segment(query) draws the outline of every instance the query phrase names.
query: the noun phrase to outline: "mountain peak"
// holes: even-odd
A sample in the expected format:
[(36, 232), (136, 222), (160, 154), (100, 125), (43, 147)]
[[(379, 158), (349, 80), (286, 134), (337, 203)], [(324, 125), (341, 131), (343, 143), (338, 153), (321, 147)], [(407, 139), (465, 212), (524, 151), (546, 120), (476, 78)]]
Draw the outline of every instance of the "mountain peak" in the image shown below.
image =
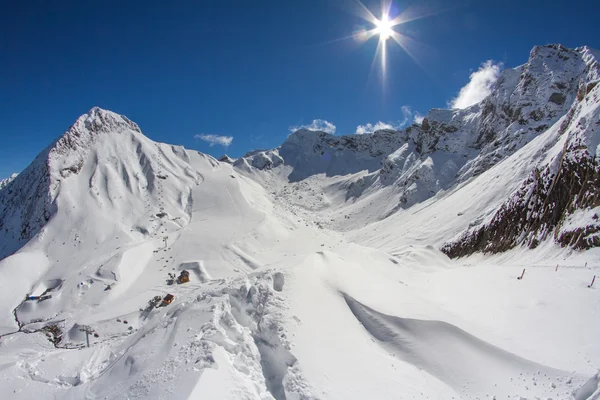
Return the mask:
[(579, 52), (575, 49), (568, 48), (562, 45), (563, 44), (551, 44), (534, 46), (530, 52), (529, 61), (530, 63), (533, 59), (540, 58), (558, 58), (566, 62), (570, 57), (577, 57)]
[(219, 158), (218, 161), (227, 163), (232, 164), (237, 160), (235, 159), (230, 157), (226, 154), (225, 154)]
[(559, 68), (569, 68), (569, 66), (573, 66), (581, 60), (588, 66), (600, 61), (600, 52), (588, 46), (584, 46), (575, 48), (568, 48), (560, 44), (546, 44), (548, 45), (534, 46), (530, 53), (530, 56), (527, 65), (532, 66), (532, 65), (541, 64), (548, 68), (552, 69), (553, 67), (548, 61), (554, 61), (554, 67), (557, 66), (556, 61)]
[(294, 131), (290, 136), (289, 134), (288, 140), (292, 138), (308, 138), (327, 137), (325, 136), (331, 135), (330, 134), (324, 131), (318, 130), (313, 130), (304, 128)]
[(86, 113), (80, 116), (66, 132), (51, 145), (51, 152), (61, 154), (65, 154), (71, 151), (87, 147), (97, 139), (99, 135), (112, 133), (117, 134), (127, 130), (142, 133), (138, 125), (124, 116), (98, 107), (93, 107)]
[[(189, 188), (195, 186), (199, 180), (198, 176), (189, 166), (189, 156), (183, 148), (156, 143), (144, 136), (137, 125), (126, 117), (95, 106), (77, 119), (69, 129), (49, 146), (45, 148), (27, 168), (17, 176), (13, 182), (0, 192), (0, 259), (13, 253), (42, 230), (59, 212), (72, 218), (81, 210), (99, 209), (101, 217), (123, 207), (128, 219), (149, 213), (153, 215), (167, 213), (182, 220), (187, 216), (185, 207)], [(138, 222), (132, 219), (133, 229), (147, 223), (138, 232), (145, 234), (154, 228), (154, 219)], [(170, 201), (175, 207), (160, 203), (165, 197), (177, 196)], [(162, 194), (163, 187), (168, 188), (169, 194)], [(154, 201), (148, 200), (150, 196), (155, 196)], [(86, 220), (93, 217), (85, 215)]]
[(92, 108), (86, 113), (80, 116), (66, 133), (68, 133), (73, 130), (78, 131), (85, 129), (93, 133), (98, 133), (123, 129), (130, 129), (141, 133), (141, 131), (138, 125), (123, 115), (118, 114), (109, 110), (106, 110), (96, 106)]

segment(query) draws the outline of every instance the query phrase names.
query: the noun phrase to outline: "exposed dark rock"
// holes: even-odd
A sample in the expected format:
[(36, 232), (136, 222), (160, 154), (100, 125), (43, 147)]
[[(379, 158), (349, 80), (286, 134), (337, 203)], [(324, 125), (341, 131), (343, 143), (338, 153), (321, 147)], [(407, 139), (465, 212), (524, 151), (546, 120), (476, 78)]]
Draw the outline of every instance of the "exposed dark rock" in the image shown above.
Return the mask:
[(222, 156), (218, 159), (218, 161), (227, 163), (232, 164), (235, 162), (235, 159), (233, 159), (227, 155), (226, 154)]
[(566, 100), (566, 96), (564, 94), (557, 92), (553, 92), (555, 93), (552, 93), (548, 101), (549, 101), (558, 105), (560, 105), (564, 104)]
[(586, 95), (590, 93), (599, 82), (597, 81), (593, 82), (590, 82), (586, 87)]
[(441, 250), (452, 258), (466, 256), (476, 252), (493, 253), (503, 252), (521, 244), (533, 248), (553, 234), (556, 241), (563, 246), (570, 246), (580, 250), (600, 246), (600, 225), (597, 220), (584, 227), (561, 228), (572, 214), (579, 210), (600, 206), (600, 167), (596, 159), (590, 156), (586, 149), (572, 146), (563, 157), (556, 175), (552, 173), (549, 166), (540, 171), (535, 168), (530, 176), (505, 204), (501, 206), (490, 222), (473, 231), (468, 232), (455, 242), (446, 243)]
[(535, 121), (540, 121), (544, 116), (543, 110), (537, 109), (535, 110), (534, 110), (529, 113), (529, 117)]
[(52, 324), (44, 327), (40, 329), (40, 331), (45, 333), (49, 341), (55, 345), (53, 346), (58, 346), (62, 341), (62, 337), (63, 335), (61, 329), (56, 324)]

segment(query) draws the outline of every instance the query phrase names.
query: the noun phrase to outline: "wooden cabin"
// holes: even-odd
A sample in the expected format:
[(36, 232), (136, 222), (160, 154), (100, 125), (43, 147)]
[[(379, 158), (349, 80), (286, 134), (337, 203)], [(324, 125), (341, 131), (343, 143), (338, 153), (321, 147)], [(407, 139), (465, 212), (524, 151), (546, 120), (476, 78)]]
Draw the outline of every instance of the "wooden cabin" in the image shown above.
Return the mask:
[(166, 306), (171, 304), (174, 299), (174, 296), (171, 294), (167, 294), (163, 299), (161, 303), (161, 305)]
[(186, 270), (182, 270), (178, 278), (178, 283), (186, 283), (190, 281), (189, 272)]

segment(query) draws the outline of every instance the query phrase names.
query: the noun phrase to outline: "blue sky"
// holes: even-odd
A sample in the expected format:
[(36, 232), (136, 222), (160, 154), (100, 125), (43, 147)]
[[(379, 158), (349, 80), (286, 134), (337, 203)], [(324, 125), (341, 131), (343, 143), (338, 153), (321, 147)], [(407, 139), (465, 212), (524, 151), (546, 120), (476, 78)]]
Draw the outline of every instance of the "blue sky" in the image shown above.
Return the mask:
[[(149, 138), (213, 154), (239, 156), (252, 149), (277, 147), (288, 135), (290, 127), (309, 125), (317, 118), (335, 126), (337, 135), (369, 130), (379, 121), (396, 126), (434, 107), (446, 107), (486, 60), (492, 60), (478, 78), (485, 82), (499, 62), (510, 68), (525, 62), (533, 45), (559, 42), (569, 47), (587, 45), (600, 49), (600, 2), (519, 0), (491, 1), (393, 1), (392, 13), (425, 17), (394, 27), (409, 39), (412, 56), (388, 39), (387, 70), (385, 81), (378, 68), (371, 70), (378, 39), (374, 38), (360, 45), (355, 39), (335, 41), (353, 34), (361, 25), (370, 30), (373, 26), (356, 15), (356, 0), (106, 1), (13, 1), (3, 5), (0, 19), (0, 178), (21, 170), (80, 115), (96, 105), (123, 114), (138, 123)], [(201, 140), (218, 136), (233, 137), (228, 147)], [(379, 0), (363, 2), (377, 17), (381, 8)]]

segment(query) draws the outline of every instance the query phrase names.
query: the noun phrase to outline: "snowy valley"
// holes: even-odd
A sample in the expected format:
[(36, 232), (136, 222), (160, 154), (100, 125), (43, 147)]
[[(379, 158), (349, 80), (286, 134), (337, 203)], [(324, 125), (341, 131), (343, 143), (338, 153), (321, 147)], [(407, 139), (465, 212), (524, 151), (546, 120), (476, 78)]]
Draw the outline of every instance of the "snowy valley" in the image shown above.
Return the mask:
[(398, 131), (385, 129), (368, 135), (337, 136), (317, 131), (297, 130), (276, 149), (253, 151), (240, 158), (215, 158), (190, 149), (149, 140), (133, 120), (97, 107), (84, 114), (23, 171), (0, 184), (0, 398), (119, 399), (600, 399), (600, 281), (600, 231), (600, 53), (587, 47), (569, 49), (559, 45), (535, 46), (526, 65), (504, 70), (486, 99), (465, 109), (432, 109), (422, 122)]

